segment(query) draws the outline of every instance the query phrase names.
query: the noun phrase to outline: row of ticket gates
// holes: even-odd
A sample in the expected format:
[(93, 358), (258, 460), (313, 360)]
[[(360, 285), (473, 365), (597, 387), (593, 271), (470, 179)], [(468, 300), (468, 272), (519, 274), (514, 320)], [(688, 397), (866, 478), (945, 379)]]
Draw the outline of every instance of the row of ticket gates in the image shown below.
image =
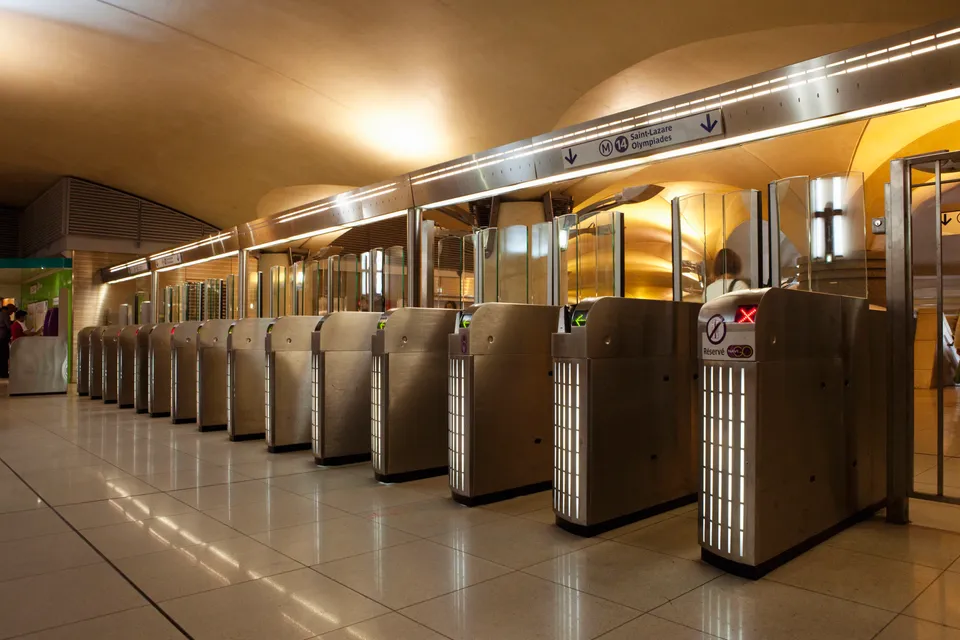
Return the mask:
[(882, 505), (886, 494), (884, 317), (862, 299), (781, 289), (732, 292), (705, 304), (603, 297), (568, 307), (483, 302), (465, 310), (401, 308), (385, 313), (339, 312), (326, 315), (84, 328), (80, 333), (80, 394), (182, 423), (195, 421), (201, 431), (225, 429), (231, 441), (263, 437), (270, 452), (310, 448), (320, 466), (372, 460), (373, 473), (381, 482), (399, 482), (447, 473), (453, 498), (469, 507), (552, 487), (557, 525), (580, 535), (592, 535), (697, 500), (703, 559), (740, 575), (760, 575)]

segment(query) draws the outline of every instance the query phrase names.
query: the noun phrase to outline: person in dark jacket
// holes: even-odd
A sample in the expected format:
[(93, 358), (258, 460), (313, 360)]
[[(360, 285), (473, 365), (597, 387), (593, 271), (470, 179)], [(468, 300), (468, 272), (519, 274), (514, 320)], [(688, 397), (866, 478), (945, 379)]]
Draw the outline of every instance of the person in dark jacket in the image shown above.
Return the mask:
[(9, 365), (10, 345), (13, 320), (11, 316), (17, 311), (16, 305), (11, 304), (0, 307), (0, 379), (4, 379), (9, 377)]

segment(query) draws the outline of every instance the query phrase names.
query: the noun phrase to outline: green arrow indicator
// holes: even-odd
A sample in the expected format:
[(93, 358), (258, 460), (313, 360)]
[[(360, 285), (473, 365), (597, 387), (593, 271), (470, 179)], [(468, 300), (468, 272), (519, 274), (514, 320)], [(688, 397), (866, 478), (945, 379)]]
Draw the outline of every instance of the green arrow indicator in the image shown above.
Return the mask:
[(575, 313), (572, 321), (574, 326), (580, 327), (585, 326), (586, 322), (586, 317), (587, 315), (584, 311)]

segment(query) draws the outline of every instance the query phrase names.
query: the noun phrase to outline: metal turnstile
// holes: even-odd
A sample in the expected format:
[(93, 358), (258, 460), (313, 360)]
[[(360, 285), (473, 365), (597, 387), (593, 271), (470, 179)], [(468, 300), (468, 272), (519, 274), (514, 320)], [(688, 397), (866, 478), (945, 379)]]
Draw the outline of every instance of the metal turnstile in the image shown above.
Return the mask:
[(699, 535), (703, 559), (725, 570), (746, 577), (757, 578), (883, 506), (886, 494), (886, 393), (887, 349), (885, 312), (870, 310), (866, 299), (781, 289), (734, 292), (704, 304), (699, 315), (701, 372), (699, 394), (701, 422)]
[(457, 309), (401, 308), (386, 313), (380, 321), (372, 345), (370, 443), (373, 469), (376, 479), (382, 482), (397, 482), (445, 474), (447, 470), (447, 380), (445, 369), (448, 356), (448, 335), (456, 327)]
[(148, 368), (148, 412), (152, 417), (170, 416), (171, 406), (171, 335), (177, 324), (171, 323), (162, 323), (154, 326), (149, 335)]
[(371, 390), (372, 338), (377, 332), (381, 314), (372, 312), (350, 312), (342, 311), (325, 317), (312, 337), (312, 390), (311, 419), (313, 451), (317, 464), (332, 465), (369, 460), (371, 455)]
[(310, 448), (311, 438), (311, 335), (323, 320), (322, 316), (284, 316), (276, 319), (268, 328), (265, 343), (265, 377), (266, 445), (271, 453)]
[(102, 337), (105, 327), (102, 326), (94, 328), (90, 335), (88, 363), (88, 391), (90, 399), (102, 399), (103, 395), (102, 391), (103, 385), (103, 352)]
[(110, 326), (103, 329), (101, 333), (101, 346), (102, 350), (101, 367), (101, 397), (106, 404), (116, 403), (118, 390), (117, 382), (118, 378), (118, 338), (121, 327), (117, 326)]
[(471, 506), (551, 488), (552, 481), (553, 370), (551, 354), (551, 336), (557, 329), (560, 306), (499, 303), (484, 303), (467, 308), (458, 315), (456, 333), (449, 336), (448, 382), (449, 386), (448, 423), (449, 476), (453, 499)]
[(85, 327), (78, 332), (77, 345), (78, 360), (77, 367), (77, 393), (81, 396), (88, 396), (90, 387), (90, 344), (92, 334), (98, 327)]
[(150, 365), (149, 355), (150, 337), (157, 325), (149, 324), (140, 326), (136, 336), (136, 346), (134, 362), (134, 406), (136, 413), (147, 413), (149, 409)]
[(126, 325), (119, 331), (117, 351), (117, 403), (120, 408), (133, 408), (135, 405), (137, 341), (138, 333), (142, 325)]
[(229, 331), (236, 320), (208, 320), (201, 325), (197, 332), (196, 391), (196, 420), (200, 431), (222, 430), (227, 428), (227, 347)]
[(265, 434), (265, 345), (267, 329), (275, 321), (270, 318), (249, 318), (239, 320), (229, 329), (227, 341), (227, 424), (228, 435), (231, 441), (263, 438)]
[(553, 501), (557, 525), (574, 533), (591, 536), (696, 500), (698, 484), (696, 473), (698, 425), (694, 397), (697, 366), (697, 315), (701, 304), (665, 301), (603, 297), (580, 302), (570, 314), (566, 331), (553, 335), (554, 463)]
[(172, 423), (187, 423), (196, 421), (197, 405), (197, 332), (202, 323), (198, 321), (187, 321), (176, 324), (170, 336), (171, 374), (171, 398), (170, 414)]

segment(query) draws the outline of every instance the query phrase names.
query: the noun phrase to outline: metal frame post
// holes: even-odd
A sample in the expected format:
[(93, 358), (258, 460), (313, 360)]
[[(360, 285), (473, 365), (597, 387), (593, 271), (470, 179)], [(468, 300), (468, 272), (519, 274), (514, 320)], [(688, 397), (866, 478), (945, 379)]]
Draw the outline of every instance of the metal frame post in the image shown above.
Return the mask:
[(152, 301), (150, 316), (149, 318), (143, 318), (144, 323), (158, 323), (158, 312), (161, 302), (160, 297), (159, 272), (153, 270), (150, 275), (150, 289), (151, 303)]
[(674, 197), (671, 201), (671, 228), (672, 250), (672, 270), (673, 300), (679, 302), (683, 300), (682, 285), (682, 230), (680, 210), (680, 197)]
[(407, 262), (408, 266), (407, 281), (407, 298), (406, 303), (408, 307), (417, 307), (421, 305), (420, 278), (420, 263), (418, 259), (420, 252), (422, 217), (422, 211), (416, 207), (407, 210), (406, 228), (407, 240)]
[(419, 306), (431, 308), (434, 306), (434, 285), (435, 243), (436, 226), (434, 220), (421, 221), (420, 236), (419, 259)]
[(780, 224), (780, 218), (778, 192), (778, 180), (768, 184), (768, 217), (767, 252), (769, 268), (768, 273), (768, 281), (760, 285), (777, 288), (781, 286)]
[(913, 342), (914, 338), (911, 210), (911, 174), (909, 160), (898, 159), (891, 162), (891, 215), (887, 222), (886, 245), (886, 262), (888, 343), (891, 351), (888, 370), (887, 439), (887, 522), (905, 524), (909, 522), (909, 499), (913, 475), (913, 392), (914, 381)]

